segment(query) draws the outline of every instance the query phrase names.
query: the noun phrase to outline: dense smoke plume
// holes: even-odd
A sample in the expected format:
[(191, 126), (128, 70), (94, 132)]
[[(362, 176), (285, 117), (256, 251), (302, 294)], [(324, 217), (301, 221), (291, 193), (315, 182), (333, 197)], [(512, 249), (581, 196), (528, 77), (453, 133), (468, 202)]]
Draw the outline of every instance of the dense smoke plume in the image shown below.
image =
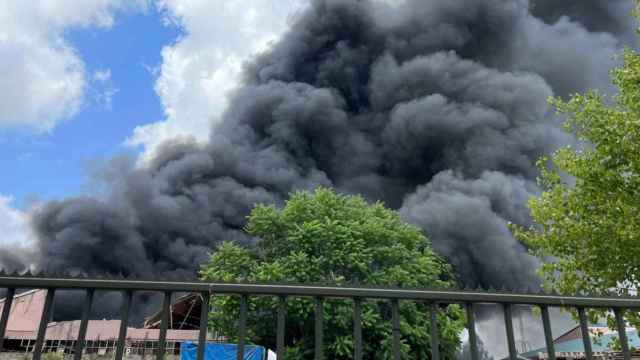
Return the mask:
[[(547, 98), (597, 87), (608, 91), (608, 73), (621, 46), (632, 40), (631, 0), (534, 0), (424, 0), (384, 1), (320, 0), (312, 2), (283, 38), (247, 65), (244, 83), (233, 96), (223, 120), (212, 128), (210, 140), (205, 146), (177, 141), (165, 144), (154, 160), (144, 168), (135, 167), (135, 159), (115, 158), (101, 170), (106, 193), (98, 197), (81, 197), (51, 202), (35, 212), (32, 223), (37, 234), (37, 267), (49, 272), (74, 270), (144, 276), (192, 277), (211, 249), (223, 239), (251, 245), (252, 240), (241, 230), (254, 203), (282, 203), (291, 191), (324, 185), (384, 202), (424, 229), (438, 251), (454, 264), (462, 282), (472, 286), (537, 287), (536, 262), (510, 234), (506, 222), (529, 223), (526, 199), (537, 193), (535, 161), (570, 140), (559, 128), (547, 104)], [(9, 260), (3, 265), (16, 268)]]

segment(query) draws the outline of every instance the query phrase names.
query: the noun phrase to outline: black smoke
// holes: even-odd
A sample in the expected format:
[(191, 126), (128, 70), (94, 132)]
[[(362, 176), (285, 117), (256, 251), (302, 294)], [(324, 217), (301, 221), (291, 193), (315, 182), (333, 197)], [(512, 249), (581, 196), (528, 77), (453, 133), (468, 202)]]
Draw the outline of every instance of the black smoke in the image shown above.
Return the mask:
[[(227, 239), (250, 245), (254, 241), (242, 231), (248, 213), (257, 202), (281, 204), (291, 191), (324, 185), (386, 202), (409, 221), (422, 227), (432, 240), (436, 250), (451, 260), (465, 285), (521, 288), (539, 286), (534, 272), (537, 262), (509, 233), (506, 222), (530, 223), (525, 201), (538, 193), (536, 159), (573, 140), (561, 131), (546, 101), (550, 95), (564, 95), (594, 87), (608, 91), (608, 72), (616, 62), (613, 57), (630, 37), (634, 24), (630, 15), (632, 1), (425, 0), (384, 1), (316, 0), (270, 50), (248, 63), (243, 84), (234, 95), (222, 121), (213, 127), (207, 145), (176, 141), (166, 143), (152, 162), (141, 169), (127, 157), (115, 158), (101, 172), (106, 191), (100, 197), (78, 197), (48, 203), (33, 213), (33, 226), (37, 234), (37, 267), (48, 272), (69, 271), (118, 273), (145, 277), (159, 274), (175, 278), (192, 277), (217, 243)], [(9, 261), (4, 266), (17, 267)]]

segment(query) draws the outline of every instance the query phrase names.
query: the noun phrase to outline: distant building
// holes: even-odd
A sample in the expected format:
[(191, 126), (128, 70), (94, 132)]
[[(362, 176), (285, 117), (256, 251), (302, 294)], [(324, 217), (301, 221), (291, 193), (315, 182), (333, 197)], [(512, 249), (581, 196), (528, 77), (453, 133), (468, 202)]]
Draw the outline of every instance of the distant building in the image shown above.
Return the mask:
[[(557, 337), (554, 341), (555, 355), (557, 359), (586, 359), (582, 336), (582, 332), (580, 326), (576, 326), (565, 333)], [(589, 334), (591, 341), (593, 354), (595, 359), (614, 359), (621, 358), (620, 353), (611, 349), (611, 342), (618, 337), (617, 331), (613, 331), (604, 325), (589, 326)], [(542, 348), (519, 354), (519, 358), (525, 359), (538, 360), (548, 359), (548, 354), (545, 346)], [(635, 328), (627, 328), (626, 332), (630, 348), (640, 348), (640, 338)], [(634, 352), (632, 358), (636, 359), (640, 359), (640, 353)]]
[[(190, 330), (195, 330), (199, 329), (200, 317), (202, 301), (200, 294), (192, 293), (183, 296), (179, 298), (171, 305), (171, 309), (169, 321), (169, 329)], [(146, 318), (144, 324), (144, 328), (155, 329), (159, 329), (161, 321), (161, 310)]]
[[(15, 296), (12, 304), (3, 347), (4, 351), (25, 352), (33, 352), (46, 295), (46, 290), (34, 290), (22, 293)], [(198, 340), (198, 328), (201, 302), (198, 294), (190, 294), (179, 298), (171, 305), (170, 322), (167, 334), (166, 348), (167, 354), (178, 354), (182, 342)], [(105, 354), (115, 352), (121, 320), (89, 320), (87, 329), (85, 353)], [(159, 333), (159, 312), (146, 320), (143, 328), (128, 327), (125, 345), (126, 354), (137, 354), (144, 355), (154, 353), (157, 348)], [(80, 319), (71, 321), (51, 322), (47, 325), (46, 341), (42, 351), (49, 352), (72, 352), (75, 345), (80, 323)], [(3, 307), (5, 299), (0, 299), (0, 313)], [(217, 342), (223, 338), (214, 337)]]

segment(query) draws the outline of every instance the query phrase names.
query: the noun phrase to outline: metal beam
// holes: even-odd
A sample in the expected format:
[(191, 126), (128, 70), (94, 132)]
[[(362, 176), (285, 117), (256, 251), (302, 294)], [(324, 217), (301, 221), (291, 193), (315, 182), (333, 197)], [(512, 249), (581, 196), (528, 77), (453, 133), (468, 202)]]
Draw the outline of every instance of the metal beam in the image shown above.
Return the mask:
[(229, 294), (302, 296), (332, 298), (350, 298), (357, 297), (364, 298), (397, 299), (431, 301), (437, 301), (445, 303), (467, 303), (465, 302), (560, 306), (564, 307), (617, 308), (640, 309), (640, 298), (632, 297), (565, 296), (541, 294), (524, 294), (451, 290), (426, 290), (414, 289), (346, 287), (311, 285), (249, 284), (226, 284), (222, 283), (159, 281), (83, 279), (67, 278), (32, 277), (11, 276), (0, 276), (0, 287), (13, 288), (37, 288), (82, 289), (93, 288), (97, 290), (132, 290), (183, 292), (207, 292), (221, 294)]

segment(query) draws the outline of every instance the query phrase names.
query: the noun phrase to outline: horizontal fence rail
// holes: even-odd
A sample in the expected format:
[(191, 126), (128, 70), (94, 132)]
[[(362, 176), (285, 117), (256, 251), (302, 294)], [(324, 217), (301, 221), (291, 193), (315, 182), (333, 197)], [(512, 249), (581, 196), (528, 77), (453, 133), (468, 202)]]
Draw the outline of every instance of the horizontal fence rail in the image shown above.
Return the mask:
[(630, 350), (626, 338), (624, 312), (628, 310), (640, 310), (640, 297), (567, 296), (537, 293), (520, 293), (439, 289), (414, 289), (311, 285), (277, 284), (216, 283), (192, 281), (152, 281), (102, 278), (96, 279), (77, 277), (51, 277), (39, 275), (8, 275), (0, 273), (0, 289), (7, 289), (0, 318), (0, 352), (3, 346), (12, 303), (18, 289), (46, 289), (47, 293), (33, 351), (33, 360), (41, 359), (48, 321), (52, 316), (54, 296), (57, 290), (83, 290), (85, 294), (79, 331), (74, 350), (74, 360), (80, 360), (86, 343), (85, 336), (95, 291), (119, 291), (122, 295), (121, 320), (116, 349), (115, 360), (123, 359), (127, 327), (133, 296), (136, 291), (151, 291), (163, 294), (160, 325), (159, 345), (156, 354), (158, 360), (164, 359), (171, 301), (173, 293), (199, 293), (202, 301), (198, 340), (197, 359), (204, 360), (208, 315), (208, 304), (213, 295), (235, 295), (240, 297), (237, 359), (242, 360), (246, 343), (248, 302), (251, 296), (274, 296), (278, 298), (277, 321), (275, 327), (278, 359), (283, 359), (285, 346), (286, 300), (291, 297), (309, 297), (315, 300), (314, 329), (315, 359), (325, 358), (323, 345), (324, 337), (323, 304), (328, 298), (345, 298), (353, 300), (353, 313), (354, 359), (361, 360), (363, 356), (362, 321), (362, 301), (369, 299), (388, 300), (391, 307), (392, 349), (393, 359), (401, 360), (401, 340), (399, 306), (399, 301), (420, 301), (429, 303), (431, 354), (431, 360), (440, 360), (440, 340), (436, 321), (439, 311), (438, 305), (461, 304), (466, 310), (467, 326), (472, 360), (479, 360), (474, 307), (478, 304), (499, 304), (503, 309), (509, 360), (516, 360), (518, 356), (516, 350), (512, 317), (513, 305), (528, 305), (540, 308), (547, 352), (549, 360), (556, 360), (549, 316), (549, 307), (573, 308), (577, 310), (585, 349), (585, 359), (591, 360), (593, 356), (586, 313), (586, 309), (608, 309), (613, 311), (619, 333), (624, 360), (631, 360)]

